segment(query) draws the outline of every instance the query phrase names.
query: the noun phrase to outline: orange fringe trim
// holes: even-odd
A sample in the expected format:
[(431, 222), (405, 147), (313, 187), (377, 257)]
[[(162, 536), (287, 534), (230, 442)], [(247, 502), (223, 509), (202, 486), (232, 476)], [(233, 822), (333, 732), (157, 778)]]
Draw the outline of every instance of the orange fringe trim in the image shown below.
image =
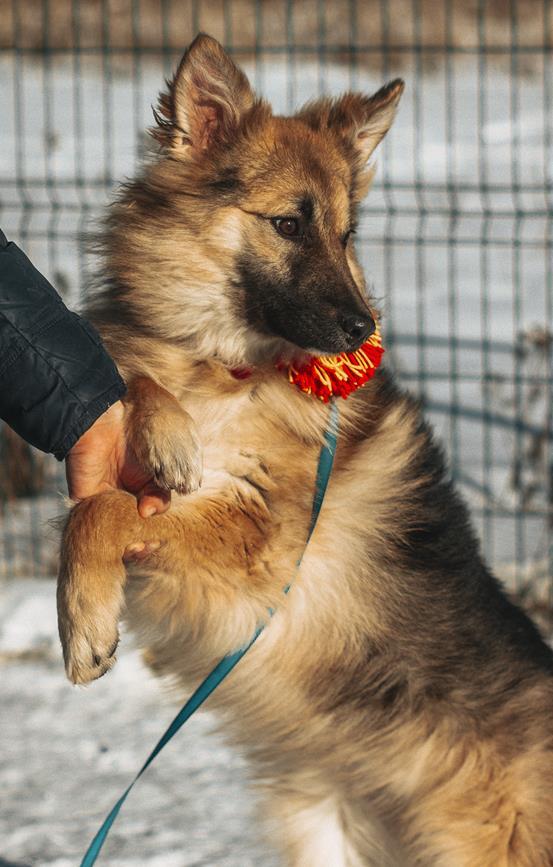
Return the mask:
[(312, 394), (326, 404), (331, 397), (339, 396), (345, 399), (351, 393), (366, 384), (373, 376), (381, 361), (384, 351), (381, 342), (380, 330), (377, 324), (374, 334), (356, 351), (333, 356), (312, 357), (307, 363), (299, 367), (278, 364), (278, 370), (287, 370), (288, 380), (306, 394)]

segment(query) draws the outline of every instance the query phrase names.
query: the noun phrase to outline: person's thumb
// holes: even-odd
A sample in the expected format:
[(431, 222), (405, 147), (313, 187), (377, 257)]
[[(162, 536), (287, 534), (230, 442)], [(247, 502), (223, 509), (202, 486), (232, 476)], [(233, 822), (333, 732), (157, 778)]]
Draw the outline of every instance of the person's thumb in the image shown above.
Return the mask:
[(145, 518), (150, 517), (155, 514), (160, 514), (165, 512), (170, 508), (171, 492), (158, 486), (152, 479), (137, 493), (138, 505), (138, 509), (140, 516)]

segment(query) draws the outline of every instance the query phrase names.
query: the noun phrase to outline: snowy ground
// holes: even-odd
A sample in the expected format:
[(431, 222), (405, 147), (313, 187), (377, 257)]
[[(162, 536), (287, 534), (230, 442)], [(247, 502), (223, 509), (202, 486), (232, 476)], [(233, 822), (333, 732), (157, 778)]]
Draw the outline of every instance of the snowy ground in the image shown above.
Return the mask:
[[(0, 757), (0, 867), (76, 867), (103, 818), (135, 774), (176, 712), (176, 706), (142, 665), (138, 656), (124, 641), (114, 671), (87, 689), (74, 688), (65, 680), (56, 626), (54, 582), (29, 580), (9, 583), (0, 589), (0, 738), (2, 745)], [(115, 867), (275, 867), (280, 863), (258, 832), (254, 815), (254, 795), (246, 789), (246, 769), (240, 757), (226, 748), (219, 737), (209, 733), (213, 723), (208, 712), (193, 718), (162, 753), (133, 790), (103, 850), (100, 862)]]

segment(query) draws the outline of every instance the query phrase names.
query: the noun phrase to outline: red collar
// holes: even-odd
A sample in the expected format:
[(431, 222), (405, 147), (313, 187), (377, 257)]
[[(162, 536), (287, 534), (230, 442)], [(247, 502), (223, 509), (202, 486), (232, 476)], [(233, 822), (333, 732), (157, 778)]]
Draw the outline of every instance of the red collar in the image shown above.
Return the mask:
[[(381, 342), (380, 330), (378, 325), (373, 335), (356, 351), (333, 356), (312, 357), (306, 362), (297, 366), (281, 362), (277, 363), (276, 367), (287, 374), (289, 382), (307, 394), (311, 394), (326, 403), (332, 397), (340, 396), (345, 399), (351, 393), (366, 384), (373, 376), (380, 364), (384, 351)], [(253, 372), (253, 368), (245, 367), (230, 368), (230, 373), (237, 381), (249, 378)]]

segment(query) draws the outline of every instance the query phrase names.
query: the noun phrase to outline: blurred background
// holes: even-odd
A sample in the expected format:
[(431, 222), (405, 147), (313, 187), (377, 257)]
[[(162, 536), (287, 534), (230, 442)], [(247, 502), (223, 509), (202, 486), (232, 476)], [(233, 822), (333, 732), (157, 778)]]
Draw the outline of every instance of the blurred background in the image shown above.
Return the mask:
[[(423, 402), (448, 453), (452, 473), (471, 508), (487, 559), (550, 635), (553, 594), (553, 7), (551, 0), (296, 0), (0, 0), (0, 224), (9, 238), (17, 242), (73, 306), (96, 266), (84, 243), (117, 183), (131, 174), (147, 143), (145, 132), (164, 77), (171, 74), (186, 44), (202, 29), (219, 38), (278, 112), (290, 112), (312, 97), (352, 88), (372, 91), (399, 74), (408, 83), (397, 121), (377, 155), (377, 179), (364, 207), (357, 242), (368, 279), (381, 300), (387, 360)], [(32, 451), (5, 427), (0, 430), (0, 640), (4, 717), (10, 695), (15, 742), (0, 775), (19, 807), (13, 809), (0, 836), (0, 864), (74, 864), (84, 835), (140, 761), (145, 709), (155, 733), (171, 713), (134, 658), (86, 694), (70, 692), (63, 682), (56, 639), (51, 576), (55, 573), (56, 540), (46, 521), (59, 511), (64, 476), (54, 460)], [(191, 769), (190, 742), (173, 756), (183, 774), (207, 775), (190, 825), (178, 789), (178, 839), (200, 840), (191, 853), (163, 848), (144, 824), (144, 809), (152, 810), (145, 787), (128, 809), (134, 819), (134, 843), (127, 828), (112, 845), (110, 865), (273, 864), (269, 851), (256, 835), (240, 787), (245, 768), (217, 741), (204, 742), (200, 723), (193, 753), (212, 759), (210, 772)], [(160, 823), (175, 829), (170, 769), (151, 772)], [(26, 713), (24, 701), (37, 701), (44, 720), (51, 716), (52, 700), (60, 707), (61, 744), (37, 731), (36, 717)], [(81, 787), (82, 764), (95, 782), (76, 829), (68, 821)], [(41, 780), (45, 765), (65, 783), (48, 801), (40, 783), (33, 801), (29, 779)], [(131, 720), (137, 747), (135, 763), (116, 751)], [(230, 816), (214, 821), (214, 806), (228, 810), (229, 785), (238, 786)], [(86, 720), (97, 727), (84, 748), (77, 735)], [(213, 838), (214, 823), (226, 831)], [(121, 690), (130, 704), (121, 708)]]

